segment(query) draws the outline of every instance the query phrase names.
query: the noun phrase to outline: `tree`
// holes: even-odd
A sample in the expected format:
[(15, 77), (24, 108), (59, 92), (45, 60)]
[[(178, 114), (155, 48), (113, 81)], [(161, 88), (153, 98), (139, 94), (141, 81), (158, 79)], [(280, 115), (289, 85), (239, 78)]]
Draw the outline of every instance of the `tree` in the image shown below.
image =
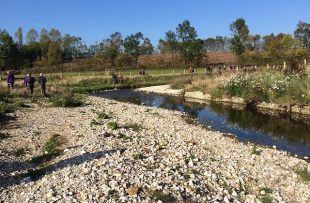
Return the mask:
[(186, 20), (182, 22), (184, 23), (179, 24), (177, 28), (176, 28), (178, 40), (179, 40), (179, 51), (184, 60), (186, 65), (190, 64), (198, 66), (201, 63), (202, 59), (206, 52), (204, 44), (204, 41), (200, 39), (195, 39), (197, 38), (197, 34), (195, 28), (191, 26), (189, 21), (187, 20)]
[(83, 57), (85, 53), (87, 48), (85, 44), (82, 42), (82, 38), (80, 37), (72, 36), (66, 33), (62, 39), (62, 46), (63, 58), (65, 61), (69, 61), (76, 58), (81, 58)]
[(37, 42), (38, 36), (38, 34), (36, 30), (32, 28), (32, 29), (29, 30), (26, 36), (26, 41), (28, 44), (32, 43)]
[(1, 30), (0, 28), (0, 67), (2, 70), (6, 68), (15, 68), (18, 64), (18, 50), (12, 38), (8, 33), (6, 30)]
[(182, 22), (184, 23), (179, 24), (177, 28), (176, 27), (177, 35), (178, 37), (181, 42), (186, 42), (194, 40), (197, 38), (197, 34), (195, 28), (191, 26), (189, 21), (187, 20), (186, 20)]
[(20, 51), (23, 58), (23, 59), (22, 63), (24, 67), (33, 67), (34, 63), (39, 59), (41, 55), (41, 51), (40, 44), (37, 42), (29, 44), (28, 44), (21, 47)]
[(61, 45), (60, 47), (61, 43), (60, 41), (51, 41), (49, 44), (48, 48), (47, 57), (47, 64), (50, 65), (56, 65), (62, 63), (62, 58)]
[(109, 38), (102, 40), (102, 41), (97, 48), (97, 53), (102, 56), (105, 61), (111, 66), (115, 66), (115, 61), (118, 56), (122, 51), (122, 42), (123, 44), (122, 35), (118, 32), (114, 32), (116, 33), (112, 33)]
[(248, 40), (247, 49), (251, 51), (259, 51), (262, 47), (262, 45), (261, 36), (257, 34), (255, 35), (250, 35), (248, 36)]
[(52, 28), (49, 33), (49, 39), (52, 41), (61, 41), (61, 34), (59, 30)]
[(162, 39), (159, 40), (159, 42), (158, 47), (161, 53), (167, 53), (165, 52), (172, 53), (176, 53), (178, 50), (178, 43), (176, 33), (172, 31), (169, 31), (164, 34), (166, 35), (164, 40)]
[(23, 46), (23, 31), (21, 27), (19, 27), (15, 33), (15, 41), (19, 49), (20, 48)]
[(48, 43), (50, 40), (49, 36), (49, 32), (44, 28), (42, 28), (39, 35), (39, 42), (42, 43)]
[(230, 31), (232, 32), (233, 36), (233, 37), (231, 40), (231, 49), (236, 55), (240, 56), (246, 49), (246, 48), (248, 41), (249, 31), (248, 27), (245, 22), (246, 21), (242, 18), (239, 18), (230, 25)]
[(138, 57), (141, 53), (141, 49), (140, 48), (141, 42), (144, 38), (142, 33), (140, 32), (139, 32), (135, 34), (132, 34), (126, 37), (123, 44), (125, 53), (134, 57), (136, 62), (137, 62)]
[(217, 52), (222, 51), (220, 52), (228, 51), (228, 50), (230, 46), (230, 39), (226, 38), (228, 37), (217, 36), (214, 38), (209, 38), (205, 40), (205, 42), (206, 50), (209, 51)]
[(300, 21), (297, 25), (297, 27), (294, 33), (295, 38), (300, 40), (302, 44), (302, 47), (305, 48), (309, 49), (310, 47), (310, 24)]
[(144, 41), (141, 46), (141, 54), (144, 55), (151, 55), (154, 51), (153, 45), (152, 44), (149, 38), (145, 38)]
[(270, 63), (280, 63), (280, 65), (284, 61), (290, 60), (297, 57), (295, 54), (295, 50), (296, 50), (301, 47), (301, 44), (299, 40), (293, 38), (291, 35), (281, 33), (276, 36), (273, 34), (264, 37), (264, 45), (263, 47), (267, 54), (268, 59)]

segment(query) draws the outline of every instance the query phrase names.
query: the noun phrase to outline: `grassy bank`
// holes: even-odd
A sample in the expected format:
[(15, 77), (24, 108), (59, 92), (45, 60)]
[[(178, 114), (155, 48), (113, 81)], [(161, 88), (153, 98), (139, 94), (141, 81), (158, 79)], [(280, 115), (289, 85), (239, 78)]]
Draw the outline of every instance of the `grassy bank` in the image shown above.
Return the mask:
[(133, 88), (157, 85), (167, 84), (171, 82), (174, 76), (160, 76), (156, 77), (148, 76), (143, 77), (125, 78), (120, 84), (114, 84), (111, 78), (90, 77), (86, 79), (78, 76), (67, 78), (53, 77), (48, 79), (47, 88), (47, 98), (41, 98), (40, 89), (36, 83), (35, 87), (34, 94), (30, 95), (22, 84), (22, 80), (17, 80), (14, 91), (9, 92), (4, 86), (6, 85), (4, 81), (2, 83), (2, 88), (0, 88), (0, 116), (3, 117), (7, 112), (12, 112), (18, 108), (23, 108), (28, 106), (28, 104), (33, 103), (41, 104), (47, 106), (74, 107), (83, 105), (84, 101), (82, 94), (86, 94), (94, 92), (119, 88)]
[(124, 81), (118, 84), (114, 84), (112, 80), (110, 79), (98, 78), (94, 78), (82, 80), (74, 84), (67, 85), (73, 92), (78, 93), (88, 93), (100, 91), (104, 90), (108, 90), (118, 88), (118, 89), (123, 88), (133, 88), (150, 86), (157, 85), (167, 84), (171, 82), (173, 78), (172, 76), (163, 76), (157, 77), (147, 76), (145, 77), (140, 77), (124, 79)]
[(253, 103), (262, 102), (284, 104), (292, 104), (309, 105), (310, 101), (310, 74), (303, 74), (305, 73), (287, 75), (277, 72), (255, 72), (251, 74), (242, 74), (234, 75), (230, 74), (206, 76), (183, 77), (182, 79), (174, 80), (172, 84), (172, 88), (180, 89), (181, 88), (187, 91), (200, 91), (211, 95), (215, 98), (232, 97), (241, 97), (248, 103)]

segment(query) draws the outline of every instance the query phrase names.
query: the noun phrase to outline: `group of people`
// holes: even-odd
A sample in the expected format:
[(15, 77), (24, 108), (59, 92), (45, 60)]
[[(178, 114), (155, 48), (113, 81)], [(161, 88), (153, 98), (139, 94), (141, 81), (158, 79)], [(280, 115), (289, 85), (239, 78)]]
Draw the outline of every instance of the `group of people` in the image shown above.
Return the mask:
[[(34, 88), (36, 79), (31, 74), (27, 74), (24, 79), (24, 85), (28, 90), (31, 95), (33, 95)], [(40, 86), (42, 96), (45, 97), (46, 95), (46, 86), (47, 80), (43, 73), (40, 73), (40, 75), (38, 79), (38, 82)], [(13, 73), (9, 71), (7, 71), (7, 84), (9, 91), (10, 91), (14, 89), (15, 77)]]

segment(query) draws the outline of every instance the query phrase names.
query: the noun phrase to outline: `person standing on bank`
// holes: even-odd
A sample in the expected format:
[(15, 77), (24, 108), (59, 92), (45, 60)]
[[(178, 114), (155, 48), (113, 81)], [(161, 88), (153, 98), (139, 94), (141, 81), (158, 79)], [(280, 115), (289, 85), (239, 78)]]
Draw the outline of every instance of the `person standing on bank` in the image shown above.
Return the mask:
[(9, 91), (14, 89), (14, 85), (15, 79), (14, 74), (8, 71), (7, 72), (7, 83), (8, 89)]
[(35, 80), (35, 78), (30, 75), (32, 74), (27, 74), (27, 75), (24, 80), (24, 84), (27, 88), (29, 92), (30, 90), (30, 94), (33, 95), (34, 86)]
[(38, 83), (39, 82), (41, 90), (42, 97), (45, 97), (46, 95), (46, 84), (47, 80), (44, 76), (43, 73), (40, 73), (39, 79)]

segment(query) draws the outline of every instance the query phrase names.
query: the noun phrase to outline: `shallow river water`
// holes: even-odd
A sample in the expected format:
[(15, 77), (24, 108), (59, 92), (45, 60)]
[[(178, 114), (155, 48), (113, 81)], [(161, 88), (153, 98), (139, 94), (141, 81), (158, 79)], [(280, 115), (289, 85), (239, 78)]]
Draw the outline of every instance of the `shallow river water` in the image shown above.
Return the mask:
[(218, 103), (203, 104), (195, 102), (191, 102), (185, 101), (183, 97), (170, 96), (166, 95), (160, 95), (152, 93), (137, 92), (132, 90), (124, 89), (123, 90), (107, 91), (93, 94), (96, 96), (112, 99), (123, 102), (128, 102), (141, 105), (158, 107), (162, 108), (175, 110), (188, 113), (193, 118), (198, 119), (199, 123), (208, 128), (226, 133), (233, 133), (238, 139), (264, 145), (273, 146), (274, 144), (278, 148), (300, 156), (310, 156), (310, 126), (300, 121), (296, 121), (287, 116), (279, 116), (267, 114), (264, 114), (252, 109), (234, 108), (230, 105), (226, 105)]

